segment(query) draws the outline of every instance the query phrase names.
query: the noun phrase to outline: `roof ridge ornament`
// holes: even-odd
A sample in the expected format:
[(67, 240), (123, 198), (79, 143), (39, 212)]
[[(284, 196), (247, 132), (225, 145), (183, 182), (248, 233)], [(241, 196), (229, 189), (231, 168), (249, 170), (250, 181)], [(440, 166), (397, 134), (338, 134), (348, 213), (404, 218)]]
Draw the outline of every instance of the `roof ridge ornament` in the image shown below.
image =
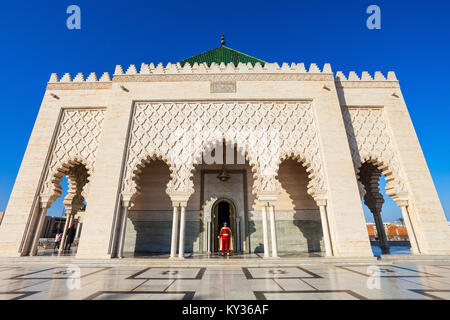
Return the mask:
[(225, 44), (225, 38), (224, 34), (222, 34), (221, 41), (221, 45), (224, 46)]

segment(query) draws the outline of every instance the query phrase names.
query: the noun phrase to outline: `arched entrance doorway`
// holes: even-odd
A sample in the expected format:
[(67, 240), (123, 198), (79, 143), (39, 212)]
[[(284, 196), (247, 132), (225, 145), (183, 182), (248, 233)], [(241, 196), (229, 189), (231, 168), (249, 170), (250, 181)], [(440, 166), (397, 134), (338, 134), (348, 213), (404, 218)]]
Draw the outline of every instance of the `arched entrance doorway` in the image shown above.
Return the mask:
[(230, 243), (230, 251), (235, 252), (236, 250), (236, 244), (238, 240), (236, 237), (237, 232), (236, 227), (236, 223), (235, 214), (236, 212), (235, 207), (231, 200), (227, 199), (220, 199), (215, 202), (212, 208), (212, 218), (211, 220), (213, 225), (211, 237), (212, 237), (212, 244), (213, 252), (217, 252), (221, 249), (220, 242), (218, 236), (222, 227), (225, 221), (232, 231), (232, 235)]

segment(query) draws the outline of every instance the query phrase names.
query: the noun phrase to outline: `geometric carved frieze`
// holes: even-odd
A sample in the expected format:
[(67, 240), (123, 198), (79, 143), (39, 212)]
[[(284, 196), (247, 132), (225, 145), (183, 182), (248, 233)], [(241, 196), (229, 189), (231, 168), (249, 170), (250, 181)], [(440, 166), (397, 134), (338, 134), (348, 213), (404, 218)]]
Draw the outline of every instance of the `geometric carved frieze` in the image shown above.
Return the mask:
[(47, 86), (47, 90), (75, 90), (96, 89), (111, 89), (112, 85), (112, 82), (82, 82), (78, 83), (74, 82), (71, 82), (67, 83), (48, 83)]
[(139, 176), (142, 169), (151, 159), (161, 158), (170, 166), (171, 178), (167, 186), (167, 194), (192, 194), (194, 190), (191, 178), (196, 164), (201, 163), (204, 152), (223, 139), (229, 144), (236, 145), (238, 150), (245, 155), (254, 173), (254, 180), (253, 192), (280, 191), (280, 186), (276, 177), (281, 160), (292, 157), (297, 158), (306, 167), (311, 176), (308, 190), (312, 195), (325, 190), (325, 183), (319, 145), (318, 132), (314, 119), (313, 110), (310, 101), (293, 102), (281, 101), (189, 101), (185, 102), (135, 102), (133, 119), (130, 132), (125, 172), (122, 189), (123, 194), (133, 198), (139, 190)]
[(378, 167), (385, 176), (387, 181), (386, 190), (386, 194), (395, 198), (401, 193), (405, 192), (405, 181), (399, 164), (394, 145), (382, 108), (351, 108), (343, 108), (342, 111), (352, 156), (356, 173), (359, 177), (359, 170), (362, 164), (369, 162)]
[(102, 132), (104, 117), (106, 110), (102, 109), (65, 109), (62, 113), (55, 138), (50, 155), (48, 167), (46, 169), (45, 177), (41, 192), (41, 198), (49, 207), (53, 201), (61, 195), (61, 188), (60, 183), (64, 174), (68, 178), (69, 186), (68, 195), (65, 200), (66, 204), (70, 202), (68, 198), (86, 196), (88, 187), (88, 177), (93, 173), (95, 165), (95, 157), (99, 144), (100, 136)]
[(162, 82), (185, 81), (334, 81), (332, 74), (324, 74), (320, 73), (314, 74), (307, 73), (303, 74), (287, 74), (289, 73), (271, 74), (258, 73), (252, 74), (248, 73), (222, 74), (213, 74), (200, 73), (196, 74), (160, 74), (138, 75), (114, 75), (113, 82)]

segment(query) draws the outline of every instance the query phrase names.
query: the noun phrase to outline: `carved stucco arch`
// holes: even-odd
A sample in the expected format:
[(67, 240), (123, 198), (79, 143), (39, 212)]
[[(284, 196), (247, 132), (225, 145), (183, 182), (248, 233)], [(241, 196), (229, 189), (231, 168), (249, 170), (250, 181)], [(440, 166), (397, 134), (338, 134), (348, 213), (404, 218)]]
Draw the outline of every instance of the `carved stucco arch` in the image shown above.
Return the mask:
[(236, 204), (231, 199), (224, 197), (211, 197), (211, 198), (204, 200), (206, 201), (202, 204), (201, 209), (204, 213), (204, 221), (207, 223), (212, 221), (213, 215), (213, 209), (221, 202), (227, 202), (231, 207), (232, 205), (235, 215), (238, 213)]
[(327, 190), (325, 182), (320, 175), (320, 171), (322, 167), (322, 164), (316, 164), (320, 167), (318, 169), (314, 164), (313, 159), (311, 159), (309, 155), (305, 154), (302, 155), (297, 152), (292, 151), (292, 152), (282, 155), (279, 160), (279, 164), (277, 172), (277, 177), (279, 168), (283, 161), (291, 159), (301, 164), (305, 169), (308, 175), (307, 193), (312, 196), (316, 200), (322, 200), (326, 196)]
[(365, 186), (362, 184), (360, 174), (361, 167), (366, 163), (370, 163), (379, 170), (379, 176), (377, 175), (376, 186), (372, 186), (378, 188), (379, 188), (379, 182), (378, 180), (381, 175), (385, 175), (386, 181), (385, 193), (395, 201), (400, 200), (404, 200), (405, 194), (407, 194), (403, 189), (399, 189), (399, 184), (398, 182), (399, 178), (396, 173), (392, 171), (389, 165), (385, 161), (381, 160), (374, 156), (366, 155), (368, 156), (363, 157), (360, 162), (356, 169), (356, 173), (361, 199), (366, 193)]
[(51, 172), (49, 174), (51, 184), (42, 191), (40, 195), (41, 202), (44, 207), (48, 208), (52, 205), (54, 201), (62, 195), (62, 188), (60, 184), (64, 176), (66, 176), (68, 181), (68, 189), (66, 197), (64, 199), (64, 204), (69, 205), (76, 204), (76, 206), (82, 205), (83, 201), (88, 193), (89, 183), (89, 178), (93, 170), (92, 165), (84, 157), (79, 156), (69, 159), (65, 159), (61, 161), (62, 164)]
[[(251, 171), (253, 175), (254, 186), (256, 186), (258, 180), (261, 175), (260, 168), (258, 164), (251, 155), (251, 151), (248, 144), (249, 143), (241, 142), (242, 139), (238, 139), (232, 135), (228, 132), (223, 134), (219, 133), (203, 141), (195, 151), (194, 156), (194, 160), (192, 164), (190, 172), (189, 179), (192, 183), (193, 176), (196, 170), (196, 166), (202, 163), (202, 156), (208, 151), (215, 147), (219, 143), (225, 142), (224, 143), (225, 146), (232, 146), (243, 156), (250, 167)], [(256, 193), (256, 188), (251, 189), (253, 193)], [(193, 189), (193, 183), (192, 186)]]
[(142, 171), (146, 167), (153, 161), (159, 160), (164, 162), (168, 166), (170, 173), (170, 179), (166, 187), (166, 193), (170, 196), (173, 185), (174, 174), (173, 170), (174, 166), (170, 159), (164, 155), (155, 152), (151, 153), (146, 153), (140, 158), (136, 159), (133, 163), (131, 167), (131, 171), (126, 175), (127, 179), (123, 184), (122, 193), (123, 198), (130, 201), (130, 206), (134, 205), (133, 201), (140, 193), (141, 188), (140, 181)]

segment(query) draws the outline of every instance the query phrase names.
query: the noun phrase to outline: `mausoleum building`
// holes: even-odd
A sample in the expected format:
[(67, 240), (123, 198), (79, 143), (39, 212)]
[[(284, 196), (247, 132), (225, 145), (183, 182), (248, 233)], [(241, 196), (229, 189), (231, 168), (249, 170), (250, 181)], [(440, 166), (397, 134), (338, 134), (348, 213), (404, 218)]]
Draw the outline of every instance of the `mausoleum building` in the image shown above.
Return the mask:
[(333, 72), (330, 64), (306, 66), (302, 63), (270, 63), (233, 50), (223, 44), (219, 47), (177, 63), (132, 65), (125, 69), (118, 64), (112, 77), (106, 72), (99, 78), (92, 72), (86, 79), (81, 72), (74, 77), (67, 73), (60, 78), (55, 73), (51, 75), (0, 229), (0, 257), (35, 255), (47, 210), (62, 193), (60, 183), (66, 175), (70, 188), (64, 199), (69, 224), (82, 206), (86, 204), (77, 257), (101, 259), (145, 255), (160, 255), (180, 259), (191, 253), (208, 254), (219, 250), (217, 236), (224, 221), (232, 230), (232, 249), (233, 253), (256, 253), (262, 257), (276, 257), (286, 253), (309, 254), (338, 257), (370, 257), (372, 253), (362, 206), (364, 201), (374, 215), (376, 225), (382, 227), (381, 211), (384, 200), (379, 188), (379, 178), (384, 175), (387, 181), (386, 192), (401, 209), (411, 244), (412, 254), (450, 254), (450, 235), (447, 222), (394, 72), (369, 74)]

